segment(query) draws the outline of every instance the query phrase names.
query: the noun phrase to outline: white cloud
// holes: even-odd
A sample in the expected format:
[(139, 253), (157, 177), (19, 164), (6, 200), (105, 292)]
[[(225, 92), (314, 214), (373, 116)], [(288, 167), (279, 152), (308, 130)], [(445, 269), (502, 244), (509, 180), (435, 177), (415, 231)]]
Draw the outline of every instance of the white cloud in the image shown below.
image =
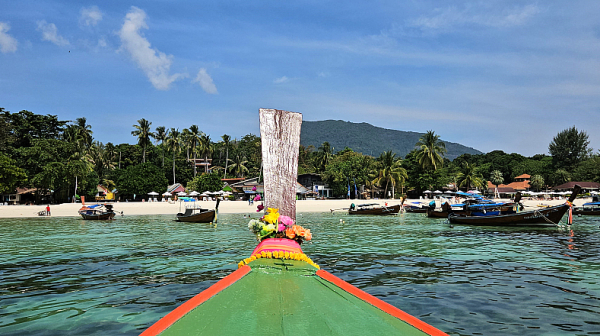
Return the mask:
[(63, 37), (59, 35), (56, 25), (52, 23), (48, 23), (44, 20), (36, 22), (38, 26), (37, 30), (42, 32), (42, 40), (48, 41), (53, 43), (59, 46), (69, 45), (69, 41)]
[(284, 83), (289, 81), (289, 78), (285, 76), (281, 76), (283, 77), (277, 78), (273, 81), (273, 83), (278, 84)]
[(540, 12), (539, 8), (534, 5), (529, 5), (522, 7), (503, 11), (497, 14), (495, 10), (487, 10), (468, 6), (461, 10), (453, 6), (445, 9), (435, 9), (436, 15), (428, 17), (424, 16), (418, 18), (407, 22), (408, 26), (429, 30), (437, 30), (450, 29), (457, 26), (474, 25), (493, 27), (511, 27), (525, 24), (529, 19)]
[(0, 22), (0, 51), (3, 53), (16, 52), (18, 43), (16, 39), (11, 36), (7, 33), (10, 29), (10, 25), (8, 23)]
[(121, 49), (126, 50), (130, 55), (134, 61), (144, 72), (154, 87), (159, 90), (168, 90), (171, 83), (180, 78), (188, 76), (185, 74), (177, 74), (169, 75), (170, 67), (172, 63), (172, 56), (151, 48), (151, 44), (140, 32), (141, 29), (149, 29), (145, 21), (146, 17), (146, 13), (137, 7), (133, 7), (125, 17), (125, 21), (118, 34), (121, 40)]
[(80, 17), (79, 21), (81, 25), (90, 26), (95, 26), (98, 22), (102, 20), (103, 13), (102, 15), (102, 13), (97, 6), (92, 6), (90, 7), (85, 7), (81, 9), (80, 13)]
[(192, 82), (193, 83), (197, 83), (201, 86), (204, 91), (210, 94), (217, 94), (218, 92), (216, 87), (211, 77), (207, 73), (205, 68), (201, 68), (198, 73), (196, 77)]

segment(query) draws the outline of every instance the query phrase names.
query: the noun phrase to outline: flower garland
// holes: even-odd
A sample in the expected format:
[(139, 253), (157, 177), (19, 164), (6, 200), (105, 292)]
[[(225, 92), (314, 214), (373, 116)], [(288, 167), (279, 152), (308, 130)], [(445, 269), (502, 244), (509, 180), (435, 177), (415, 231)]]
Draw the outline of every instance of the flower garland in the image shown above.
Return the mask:
[(309, 229), (306, 229), (301, 226), (295, 224), (291, 217), (280, 215), (278, 209), (268, 208), (267, 210), (267, 214), (263, 216), (260, 220), (253, 219), (248, 223), (248, 227), (256, 236), (259, 241), (268, 238), (285, 238), (294, 240), (300, 244), (305, 240), (312, 240), (312, 235)]
[(303, 261), (313, 266), (318, 269), (321, 267), (316, 264), (307, 256), (303, 253), (293, 253), (281, 251), (277, 251), (269, 252), (262, 251), (261, 253), (258, 253), (250, 257), (243, 260), (238, 263), (238, 268), (240, 268), (245, 265), (246, 265), (255, 260), (263, 258), (266, 259), (283, 259), (292, 260)]

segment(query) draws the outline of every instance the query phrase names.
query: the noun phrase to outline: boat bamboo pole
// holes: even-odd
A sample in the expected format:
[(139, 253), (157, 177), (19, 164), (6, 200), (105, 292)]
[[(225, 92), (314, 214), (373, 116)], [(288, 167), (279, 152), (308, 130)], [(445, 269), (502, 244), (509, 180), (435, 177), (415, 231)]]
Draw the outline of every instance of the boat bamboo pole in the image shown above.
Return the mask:
[(287, 216), (295, 220), (296, 214), (296, 188), (298, 165), (298, 158), (302, 117), (300, 113), (291, 112), (273, 109), (259, 109), (264, 184), (264, 203), (266, 208), (278, 208), (280, 214)]

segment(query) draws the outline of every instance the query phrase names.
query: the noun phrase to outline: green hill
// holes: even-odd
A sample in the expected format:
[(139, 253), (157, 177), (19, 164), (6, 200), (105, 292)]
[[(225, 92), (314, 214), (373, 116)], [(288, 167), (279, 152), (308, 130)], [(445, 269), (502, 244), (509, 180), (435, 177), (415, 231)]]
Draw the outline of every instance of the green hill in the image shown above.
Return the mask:
[[(377, 127), (366, 123), (355, 123), (338, 120), (326, 120), (324, 121), (303, 121), (301, 132), (301, 144), (307, 147), (311, 145), (317, 148), (325, 141), (329, 142), (336, 152), (348, 147), (357, 152), (377, 157), (382, 152), (390, 150), (403, 157), (413, 149), (417, 141), (424, 133), (411, 132), (394, 130)], [(480, 151), (460, 144), (444, 141), (448, 150), (446, 157), (452, 160), (465, 153), (474, 154), (483, 154)]]

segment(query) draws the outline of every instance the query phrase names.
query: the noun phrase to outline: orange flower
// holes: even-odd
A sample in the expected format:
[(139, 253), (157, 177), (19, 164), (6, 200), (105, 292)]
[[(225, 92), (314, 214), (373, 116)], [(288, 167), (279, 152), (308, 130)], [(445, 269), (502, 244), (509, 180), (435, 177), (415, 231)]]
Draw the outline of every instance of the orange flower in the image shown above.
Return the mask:
[(306, 240), (310, 240), (312, 239), (312, 235), (310, 231), (310, 229), (306, 229), (304, 237)]
[(293, 228), (293, 227), (291, 228), (287, 228), (285, 231), (286, 237), (290, 239), (294, 239), (296, 236), (296, 234)]

